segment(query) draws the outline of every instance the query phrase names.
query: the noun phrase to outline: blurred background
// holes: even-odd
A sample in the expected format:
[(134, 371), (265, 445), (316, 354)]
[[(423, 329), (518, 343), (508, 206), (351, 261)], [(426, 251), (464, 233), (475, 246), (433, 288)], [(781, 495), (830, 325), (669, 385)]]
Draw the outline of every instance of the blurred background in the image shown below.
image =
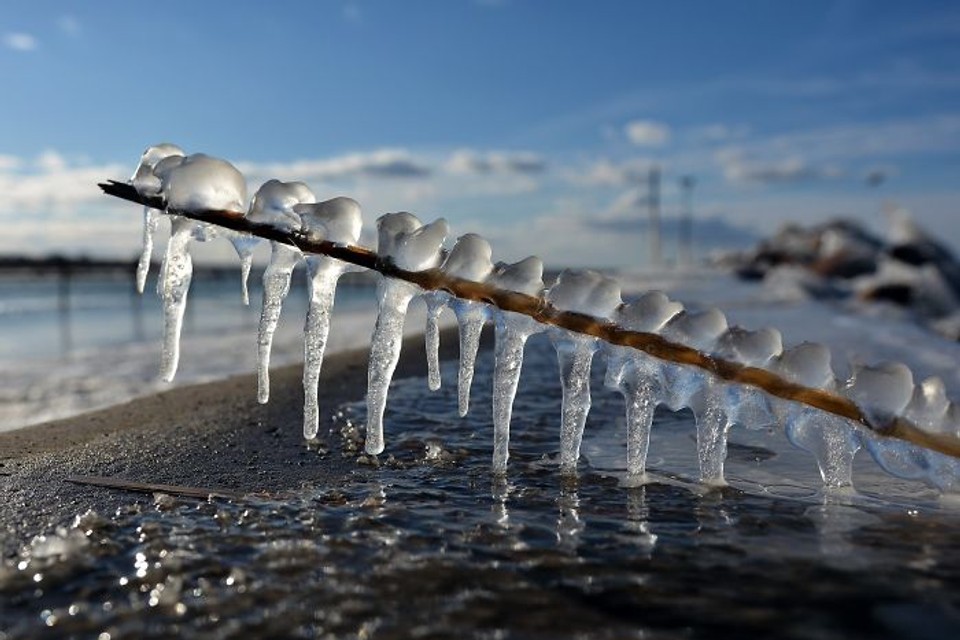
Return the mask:
[[(158, 323), (156, 300), (131, 297), (133, 266), (140, 248), (140, 208), (101, 195), (97, 181), (129, 178), (145, 146), (166, 141), (228, 159), (248, 175), (250, 194), (267, 178), (306, 181), (321, 199), (350, 194), (364, 205), (368, 245), (373, 246), (373, 220), (386, 211), (410, 210), (425, 220), (446, 216), (455, 235), (477, 231), (492, 240), (496, 259), (516, 260), (535, 252), (552, 268), (583, 266), (636, 270), (696, 264), (725, 251), (746, 249), (791, 222), (812, 226), (842, 217), (882, 236), (889, 211), (904, 208), (947, 249), (960, 245), (956, 217), (960, 178), (960, 7), (955, 2), (809, 1), (670, 2), (487, 0), (329, 0), (306, 2), (73, 2), (7, 0), (0, 7), (0, 377), (9, 390), (0, 402), (16, 409), (18, 422), (63, 395), (63, 384), (45, 382), (69, 358), (88, 358), (77, 370), (85, 375), (119, 345), (152, 345), (143, 379), (153, 377)], [(237, 278), (217, 269), (237, 262), (229, 243), (215, 242), (194, 250), (199, 269), (193, 297), (206, 300), (186, 326), (213, 336), (242, 328), (248, 343), (259, 309), (240, 307)], [(37, 358), (46, 359), (25, 379), (24, 366)], [(135, 357), (125, 351), (111, 367)]]

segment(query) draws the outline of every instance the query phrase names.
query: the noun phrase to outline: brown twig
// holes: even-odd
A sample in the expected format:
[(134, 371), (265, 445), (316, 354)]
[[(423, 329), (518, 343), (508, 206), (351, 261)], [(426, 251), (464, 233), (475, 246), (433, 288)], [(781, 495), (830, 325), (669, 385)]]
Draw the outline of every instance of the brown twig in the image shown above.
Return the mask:
[(605, 320), (582, 314), (558, 310), (542, 298), (499, 289), (487, 284), (469, 281), (450, 276), (438, 269), (416, 272), (404, 270), (370, 250), (362, 247), (341, 245), (311, 238), (300, 232), (289, 232), (248, 220), (242, 213), (227, 211), (185, 211), (168, 209), (161, 197), (143, 197), (129, 183), (110, 181), (99, 185), (106, 194), (178, 215), (294, 246), (307, 253), (321, 254), (415, 284), (426, 290), (443, 290), (459, 298), (489, 303), (499, 309), (526, 315), (541, 323), (557, 326), (573, 332), (594, 336), (611, 344), (634, 348), (662, 360), (700, 368), (725, 381), (757, 387), (773, 396), (801, 403), (853, 421), (882, 436), (898, 439), (960, 459), (960, 438), (952, 435), (926, 432), (899, 415), (883, 421), (871, 417), (850, 399), (833, 393), (792, 383), (768, 371), (719, 358), (668, 340), (657, 334), (627, 330)]
[(217, 489), (155, 483), (145, 483), (117, 478), (98, 476), (73, 476), (65, 479), (70, 483), (103, 487), (150, 494), (161, 493), (177, 496), (203, 499), (218, 498), (232, 500), (243, 500), (253, 498), (276, 498), (266, 493), (244, 493), (227, 489)]

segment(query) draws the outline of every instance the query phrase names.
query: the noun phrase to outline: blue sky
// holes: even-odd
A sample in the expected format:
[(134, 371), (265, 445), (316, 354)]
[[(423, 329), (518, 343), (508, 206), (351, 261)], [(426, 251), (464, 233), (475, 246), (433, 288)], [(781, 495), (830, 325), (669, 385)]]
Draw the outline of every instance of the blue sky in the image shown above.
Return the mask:
[[(384, 211), (407, 209), (427, 219), (445, 215), (457, 234), (475, 231), (489, 235), (499, 258), (515, 259), (537, 252), (551, 263), (601, 266), (645, 263), (641, 177), (653, 162), (663, 167), (663, 203), (668, 225), (678, 215), (680, 175), (695, 175), (700, 253), (718, 245), (745, 244), (788, 220), (815, 222), (837, 215), (854, 216), (882, 228), (882, 202), (903, 206), (949, 242), (960, 247), (960, 8), (952, 2), (672, 2), (491, 0), (256, 2), (73, 3), (36, 0), (0, 4), (0, 217), (5, 227), (0, 253), (52, 251), (123, 256), (136, 253), (139, 218), (135, 208), (101, 198), (93, 185), (99, 179), (129, 176), (144, 146), (163, 141), (230, 159), (248, 173), (252, 192), (264, 178), (305, 179), (321, 198), (351, 194), (363, 203), (368, 227)], [(864, 176), (879, 171), (887, 178), (880, 187), (867, 187)]]

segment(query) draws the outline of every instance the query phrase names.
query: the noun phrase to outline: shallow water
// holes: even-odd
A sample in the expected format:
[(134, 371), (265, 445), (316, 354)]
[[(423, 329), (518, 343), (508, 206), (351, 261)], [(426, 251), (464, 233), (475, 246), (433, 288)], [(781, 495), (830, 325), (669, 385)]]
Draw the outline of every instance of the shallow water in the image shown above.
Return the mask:
[(629, 637), (947, 638), (960, 632), (960, 520), (956, 508), (938, 504), (927, 489), (882, 475), (866, 457), (858, 465), (859, 496), (825, 498), (818, 491), (814, 461), (776, 434), (733, 431), (728, 473), (733, 488), (705, 493), (696, 484), (694, 426), (689, 413), (658, 413), (649, 458), (656, 482), (640, 488), (624, 488), (617, 479), (623, 456), (622, 399), (598, 385), (604, 367), (595, 366), (594, 402), (578, 481), (563, 480), (557, 472), (559, 389), (555, 357), (545, 339), (533, 339), (529, 350), (515, 410), (509, 477), (499, 482), (489, 475), (492, 433), (489, 410), (491, 351), (480, 354), (472, 415), (458, 419), (454, 363), (445, 363), (442, 390), (431, 394), (422, 378), (396, 382), (387, 407), (386, 453), (376, 460), (362, 456), (362, 403), (344, 406), (330, 424), (336, 445), (316, 455), (356, 457), (358, 466), (337, 487), (308, 487), (282, 499), (206, 502), (161, 496), (110, 515), (78, 514), (77, 523), (28, 546), (0, 569), (0, 637), (425, 637)]

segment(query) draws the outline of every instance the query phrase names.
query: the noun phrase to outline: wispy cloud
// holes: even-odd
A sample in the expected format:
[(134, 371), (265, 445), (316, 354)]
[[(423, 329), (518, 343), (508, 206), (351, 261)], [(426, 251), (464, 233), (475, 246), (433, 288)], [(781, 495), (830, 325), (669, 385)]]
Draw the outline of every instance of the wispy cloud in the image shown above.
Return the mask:
[(462, 149), (454, 152), (444, 166), (449, 172), (457, 174), (517, 174), (526, 175), (539, 174), (545, 171), (547, 167), (547, 161), (539, 155), (531, 152), (504, 152), (494, 151), (486, 152), (467, 149)]
[(39, 44), (36, 38), (30, 34), (21, 32), (11, 32), (3, 34), (2, 39), (3, 45), (15, 51), (28, 52), (36, 50)]
[(670, 140), (671, 134), (671, 130), (669, 126), (663, 123), (650, 120), (635, 120), (628, 123), (625, 127), (625, 133), (628, 140), (635, 145), (640, 146), (655, 147), (664, 145)]
[(615, 161), (605, 158), (601, 158), (584, 167), (579, 167), (566, 171), (564, 175), (568, 182), (575, 185), (601, 187), (622, 187), (634, 184), (646, 177), (655, 162), (648, 158), (633, 158), (621, 161)]
[(102, 201), (103, 197), (96, 185), (98, 181), (108, 177), (126, 175), (131, 168), (116, 163), (99, 165), (72, 163), (57, 152), (50, 149), (31, 161), (13, 156), (3, 156), (0, 165), (0, 215), (17, 215), (29, 212), (75, 212), (77, 207), (96, 201)]
[(325, 182), (361, 178), (380, 178), (409, 179), (424, 178), (431, 175), (433, 171), (429, 165), (403, 149), (380, 149), (371, 152), (355, 153), (329, 158), (296, 160), (283, 163), (264, 163), (242, 162), (237, 164), (239, 169), (250, 176)]
[(796, 155), (773, 161), (761, 162), (745, 160), (742, 153), (735, 151), (718, 153), (717, 159), (722, 169), (724, 177), (730, 182), (759, 184), (763, 185), (790, 184), (845, 177), (845, 171), (833, 165), (813, 166)]

